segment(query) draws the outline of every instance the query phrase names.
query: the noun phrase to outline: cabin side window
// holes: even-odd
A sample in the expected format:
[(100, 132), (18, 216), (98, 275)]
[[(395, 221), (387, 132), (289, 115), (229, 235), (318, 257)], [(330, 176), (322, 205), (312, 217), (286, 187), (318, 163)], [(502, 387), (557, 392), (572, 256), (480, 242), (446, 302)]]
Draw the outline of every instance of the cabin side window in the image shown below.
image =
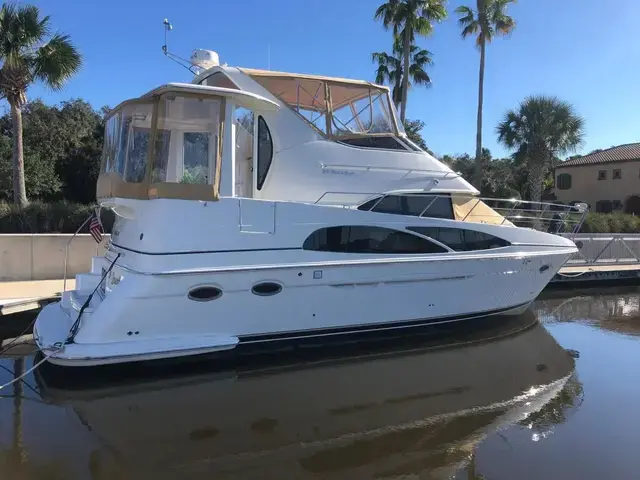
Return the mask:
[(257, 174), (257, 189), (261, 190), (266, 179), (273, 157), (273, 141), (268, 127), (262, 116), (258, 116), (258, 131)]
[(443, 253), (448, 252), (444, 248), (428, 240), (409, 233), (388, 228), (373, 226), (336, 226), (317, 230), (306, 239), (302, 249), (327, 252), (380, 254), (410, 254)]
[(149, 147), (149, 136), (151, 128), (152, 104), (148, 103), (126, 105), (107, 120), (105, 131), (105, 138), (103, 150), (102, 172), (107, 173), (115, 172), (125, 181), (129, 183), (142, 183), (145, 178)]
[(450, 196), (443, 195), (417, 195), (386, 195), (381, 201), (379, 197), (368, 201), (358, 207), (359, 210), (370, 211), (385, 213), (447, 219), (454, 219), (454, 213)]
[(442, 227), (436, 227), (419, 226), (415, 227), (408, 227), (408, 230), (427, 236), (443, 244), (456, 251), (464, 251), (485, 250), (509, 246), (510, 242), (486, 233), (472, 230)]

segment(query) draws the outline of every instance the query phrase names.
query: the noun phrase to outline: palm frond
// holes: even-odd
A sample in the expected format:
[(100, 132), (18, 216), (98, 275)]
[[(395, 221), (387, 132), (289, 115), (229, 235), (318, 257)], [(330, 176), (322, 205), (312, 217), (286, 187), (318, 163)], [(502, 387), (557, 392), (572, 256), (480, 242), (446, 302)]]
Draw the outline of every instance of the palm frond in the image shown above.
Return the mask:
[(529, 150), (544, 151), (549, 159), (573, 151), (582, 145), (584, 140), (584, 119), (575, 113), (574, 107), (570, 104), (555, 97), (541, 95), (527, 97), (521, 104), (517, 111), (509, 111), (498, 125), (497, 130), (499, 141), (510, 149), (522, 149), (525, 144)]
[(468, 36), (473, 35), (479, 32), (480, 28), (479, 22), (475, 21), (473, 21), (463, 27), (461, 34), (462, 37), (465, 38)]
[(34, 76), (42, 81), (52, 89), (60, 89), (68, 79), (72, 77), (81, 67), (82, 63), (82, 57), (70, 41), (68, 35), (59, 34), (55, 34), (48, 42), (37, 50), (34, 60)]
[[(421, 16), (416, 18), (413, 23), (413, 31), (414, 35), (417, 34), (425, 37), (430, 36), (433, 32), (433, 22), (426, 18)], [(414, 41), (414, 38), (411, 39)]]
[(46, 16), (39, 20), (39, 11), (37, 7), (32, 5), (26, 5), (18, 8), (16, 14), (16, 23), (21, 26), (23, 35), (23, 42), (24, 42), (30, 45), (34, 45), (42, 41), (50, 32), (50, 17)]
[(412, 59), (412, 64), (417, 66), (421, 68), (427, 65), (433, 65), (432, 53), (429, 51), (424, 49), (420, 49), (417, 47), (410, 52)]
[(495, 33), (505, 36), (511, 33), (514, 29), (516, 24), (514, 19), (505, 12), (508, 5), (515, 2), (515, 0), (491, 0), (487, 5), (486, 15), (487, 19), (487, 27), (491, 27), (491, 33), (487, 32), (487, 40), (491, 41)]
[(420, 7), (420, 16), (430, 22), (440, 22), (446, 19), (448, 15), (447, 10), (445, 4), (447, 0), (429, 0), (427, 1), (419, 1)]
[(33, 47), (42, 41), (49, 31), (49, 16), (39, 21), (37, 7), (31, 6), (18, 6), (12, 3), (5, 3), (0, 10), (0, 57), (4, 62), (5, 66), (14, 72), (23, 72), (28, 66)]
[(387, 29), (394, 24), (395, 17), (397, 6), (400, 0), (389, 0), (388, 2), (379, 6), (376, 10), (374, 17), (375, 20), (382, 20), (383, 25), (385, 29)]
[(390, 73), (388, 68), (386, 65), (380, 64), (377, 69), (376, 71), (375, 82), (378, 84), (384, 84), (387, 79), (390, 79)]
[(471, 17), (472, 20), (475, 16), (475, 11), (470, 7), (462, 5), (456, 8), (455, 11), (459, 16), (464, 17)]
[(432, 83), (428, 73), (418, 66), (414, 64), (410, 68), (410, 77), (416, 85), (422, 85), (426, 87), (431, 87)]

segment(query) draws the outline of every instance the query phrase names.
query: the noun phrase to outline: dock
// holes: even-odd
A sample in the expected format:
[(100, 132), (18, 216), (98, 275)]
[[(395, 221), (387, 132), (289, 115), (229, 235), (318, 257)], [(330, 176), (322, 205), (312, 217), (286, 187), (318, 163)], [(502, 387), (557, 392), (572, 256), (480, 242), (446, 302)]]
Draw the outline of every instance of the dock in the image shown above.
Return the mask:
[(554, 277), (550, 282), (550, 286), (562, 284), (577, 284), (591, 282), (595, 282), (608, 284), (633, 283), (640, 281), (640, 264), (610, 264), (596, 265), (592, 264), (590, 265), (572, 265), (563, 267)]

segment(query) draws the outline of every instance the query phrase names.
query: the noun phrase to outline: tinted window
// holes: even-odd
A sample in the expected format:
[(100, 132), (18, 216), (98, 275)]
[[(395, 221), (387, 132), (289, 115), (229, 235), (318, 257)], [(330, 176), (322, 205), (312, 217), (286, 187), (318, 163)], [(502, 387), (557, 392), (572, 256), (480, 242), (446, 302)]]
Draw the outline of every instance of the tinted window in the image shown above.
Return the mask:
[(557, 188), (563, 190), (570, 189), (571, 187), (571, 175), (569, 174), (560, 174), (557, 177), (556, 185), (557, 183)]
[(362, 137), (347, 139), (341, 139), (340, 141), (347, 144), (358, 147), (390, 149), (397, 150), (402, 150), (406, 151), (407, 149), (404, 145), (400, 144), (394, 137), (386, 136), (373, 136), (369, 137)]
[(406, 254), (435, 253), (447, 252), (447, 250), (423, 238), (404, 232), (381, 227), (369, 226), (337, 226), (318, 230), (312, 234), (304, 241), (303, 248), (307, 250), (352, 253)]
[(259, 115), (258, 120), (258, 144), (257, 167), (257, 189), (261, 190), (265, 180), (271, 164), (273, 155), (273, 144), (271, 135), (267, 125), (263, 118)]
[(477, 231), (453, 228), (439, 227), (409, 227), (409, 230), (416, 232), (434, 239), (444, 244), (457, 251), (465, 251), (482, 250), (510, 246), (509, 242), (489, 234)]
[(360, 210), (369, 210), (382, 213), (400, 214), (404, 215), (419, 216), (424, 212), (423, 216), (427, 217), (449, 219), (454, 219), (451, 197), (445, 196), (422, 195), (389, 195), (380, 200), (377, 198), (369, 201), (359, 207)]

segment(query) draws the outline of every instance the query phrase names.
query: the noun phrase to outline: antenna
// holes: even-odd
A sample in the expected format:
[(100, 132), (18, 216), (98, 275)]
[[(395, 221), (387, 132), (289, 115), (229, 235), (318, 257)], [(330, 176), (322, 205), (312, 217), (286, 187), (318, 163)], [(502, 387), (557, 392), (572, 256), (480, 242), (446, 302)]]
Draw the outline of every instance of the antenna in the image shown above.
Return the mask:
[(192, 73), (196, 73), (192, 69), (194, 65), (186, 66), (190, 64), (189, 61), (177, 55), (173, 54), (168, 51), (168, 32), (172, 30), (173, 27), (166, 17), (163, 22), (164, 30), (164, 45), (162, 46), (162, 50), (165, 56), (177, 63), (188, 70)]
[(164, 28), (164, 44), (162, 47), (163, 52), (166, 56), (168, 49), (168, 44), (167, 46), (168, 38), (168, 32), (172, 30), (173, 27), (166, 17), (163, 22)]

